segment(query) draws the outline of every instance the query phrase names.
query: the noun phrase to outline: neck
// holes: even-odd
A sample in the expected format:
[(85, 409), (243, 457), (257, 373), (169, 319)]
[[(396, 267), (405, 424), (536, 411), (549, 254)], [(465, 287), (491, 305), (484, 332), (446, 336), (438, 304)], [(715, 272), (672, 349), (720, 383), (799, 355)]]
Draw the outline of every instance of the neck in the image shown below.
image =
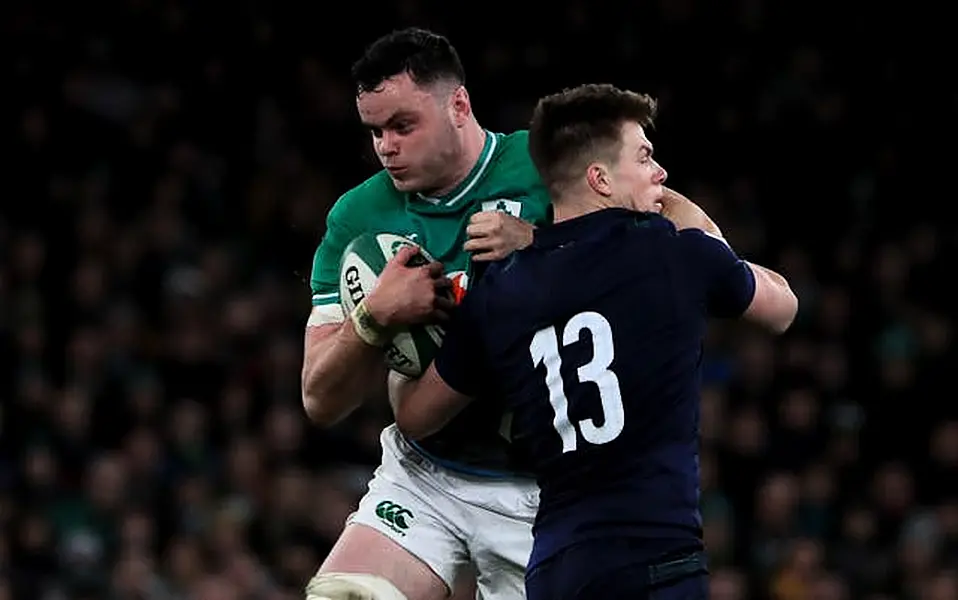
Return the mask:
[(557, 223), (586, 215), (597, 211), (618, 206), (609, 199), (595, 194), (568, 194), (560, 197), (555, 197), (553, 201), (553, 222)]
[(430, 193), (431, 196), (442, 196), (452, 191), (466, 179), (480, 158), (486, 142), (486, 132), (475, 119), (471, 119), (463, 128), (461, 133), (462, 151), (457, 167), (451, 174), (449, 183)]

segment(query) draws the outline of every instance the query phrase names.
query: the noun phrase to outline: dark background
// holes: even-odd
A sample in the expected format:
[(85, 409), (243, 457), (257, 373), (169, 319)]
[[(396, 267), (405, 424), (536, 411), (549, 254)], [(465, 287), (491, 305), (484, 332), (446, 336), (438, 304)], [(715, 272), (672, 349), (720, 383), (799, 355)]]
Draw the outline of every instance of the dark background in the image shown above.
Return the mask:
[(554, 3), (420, 1), (323, 3), (121, 0), (111, 2), (6, 2), (2, 9), (3, 198), (0, 224), (0, 599), (296, 599), (335, 538), (378, 461), (378, 433), (389, 417), (384, 401), (363, 410), (332, 432), (310, 427), (300, 406), (299, 381), (303, 329), (309, 310), (308, 272), (326, 212), (336, 196), (376, 170), (368, 143), (356, 121), (347, 67), (367, 42), (397, 26), (416, 24), (446, 32), (461, 51), (477, 116), (485, 126), (505, 132), (525, 125), (538, 96), (580, 82), (608, 81), (658, 96), (662, 114), (651, 136), (673, 186), (706, 206), (741, 255), (784, 271), (802, 301), (794, 331), (777, 341), (743, 327), (717, 326), (710, 347), (703, 404), (703, 507), (713, 568), (714, 599), (956, 599), (958, 593), (958, 408), (949, 370), (955, 369), (953, 273), (958, 229), (950, 218), (957, 95), (948, 20), (903, 3), (888, 5), (760, 0)]

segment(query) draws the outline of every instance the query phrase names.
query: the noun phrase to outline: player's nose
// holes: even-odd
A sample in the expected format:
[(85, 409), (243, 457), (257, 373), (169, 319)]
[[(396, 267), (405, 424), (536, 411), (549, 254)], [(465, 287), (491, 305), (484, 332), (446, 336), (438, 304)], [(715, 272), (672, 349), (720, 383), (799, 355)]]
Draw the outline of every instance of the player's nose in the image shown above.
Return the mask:
[(377, 153), (381, 156), (392, 156), (398, 153), (399, 149), (399, 144), (396, 136), (391, 133), (392, 132), (385, 131), (377, 141)]
[(656, 183), (663, 184), (667, 180), (668, 174), (666, 170), (660, 165), (656, 163), (657, 170), (655, 175), (656, 179)]

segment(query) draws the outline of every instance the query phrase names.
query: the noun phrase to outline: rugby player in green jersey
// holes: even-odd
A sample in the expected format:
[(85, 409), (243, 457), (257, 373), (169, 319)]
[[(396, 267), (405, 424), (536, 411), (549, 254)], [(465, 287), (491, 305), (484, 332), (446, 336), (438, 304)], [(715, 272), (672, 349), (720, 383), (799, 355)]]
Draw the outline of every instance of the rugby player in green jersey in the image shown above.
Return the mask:
[[(483, 129), (473, 115), (458, 54), (445, 38), (423, 30), (409, 29), (390, 34), (373, 43), (353, 68), (359, 117), (368, 129), (383, 170), (341, 196), (328, 215), (326, 233), (315, 254), (311, 280), (313, 308), (306, 329), (302, 385), (304, 406), (311, 420), (324, 427), (336, 423), (369, 398), (383, 392), (387, 377), (382, 350), (363, 341), (352, 318), (342, 312), (338, 290), (339, 262), (346, 245), (361, 233), (393, 232), (419, 243), (443, 266), (405, 266), (412, 253), (404, 249), (380, 277), (380, 285), (365, 299), (363, 309), (383, 328), (440, 320), (451, 307), (446, 292), (450, 285), (461, 298), (477, 265), (501, 258), (531, 242), (534, 225), (547, 221), (550, 200), (528, 155), (526, 130), (504, 135)], [(436, 600), (448, 597), (460, 574), (472, 563), (480, 596), (486, 600), (524, 598), (524, 570), (532, 545), (531, 528), (539, 500), (536, 483), (510, 462), (507, 443), (508, 419), (478, 403), (436, 435), (416, 444), (404, 438), (392, 424), (382, 434), (383, 459), (364, 497), (308, 590), (308, 598), (332, 597), (365, 586), (366, 597)]]

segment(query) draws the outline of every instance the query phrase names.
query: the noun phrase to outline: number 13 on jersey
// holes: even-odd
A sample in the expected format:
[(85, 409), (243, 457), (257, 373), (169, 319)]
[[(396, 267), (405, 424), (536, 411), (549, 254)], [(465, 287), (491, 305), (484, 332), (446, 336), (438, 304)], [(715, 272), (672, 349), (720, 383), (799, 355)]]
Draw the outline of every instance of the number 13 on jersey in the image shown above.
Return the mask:
[[(562, 335), (562, 347), (578, 342), (584, 329), (592, 335), (593, 357), (589, 362), (578, 368), (577, 375), (580, 382), (592, 382), (598, 387), (604, 421), (597, 427), (593, 419), (584, 419), (578, 422), (578, 428), (584, 440), (592, 444), (598, 445), (610, 442), (620, 435), (624, 427), (624, 410), (618, 378), (609, 368), (614, 359), (614, 346), (611, 326), (606, 318), (595, 312), (577, 313), (566, 325)], [(541, 364), (545, 364), (546, 374), (545, 380), (554, 414), (553, 425), (561, 439), (563, 453), (576, 451), (578, 438), (575, 426), (570, 422), (568, 414), (568, 401), (560, 372), (561, 360), (559, 342), (555, 325), (537, 331), (531, 343), (530, 350), (535, 369)]]

